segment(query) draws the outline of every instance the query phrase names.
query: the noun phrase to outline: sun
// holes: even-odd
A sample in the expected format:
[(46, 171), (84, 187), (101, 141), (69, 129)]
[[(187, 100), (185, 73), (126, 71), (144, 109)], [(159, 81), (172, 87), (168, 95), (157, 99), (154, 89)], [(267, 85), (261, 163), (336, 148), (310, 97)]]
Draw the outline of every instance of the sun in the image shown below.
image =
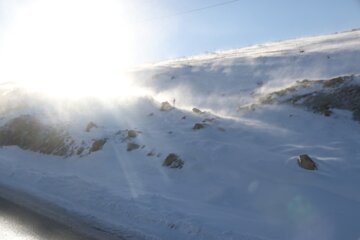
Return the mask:
[(126, 5), (126, 1), (104, 0), (100, 1), (92, 0), (64, 0), (58, 1), (40, 0), (28, 1), (19, 8), (13, 22), (8, 28), (1, 43), (0, 52), (0, 72), (1, 80), (21, 82), (30, 88), (39, 89), (49, 94), (59, 95), (67, 97), (77, 97), (85, 95), (95, 95), (124, 94), (136, 91), (132, 79), (123, 74), (124, 70), (134, 63), (134, 53), (137, 45), (136, 36), (136, 27), (132, 25), (131, 20), (133, 16)]

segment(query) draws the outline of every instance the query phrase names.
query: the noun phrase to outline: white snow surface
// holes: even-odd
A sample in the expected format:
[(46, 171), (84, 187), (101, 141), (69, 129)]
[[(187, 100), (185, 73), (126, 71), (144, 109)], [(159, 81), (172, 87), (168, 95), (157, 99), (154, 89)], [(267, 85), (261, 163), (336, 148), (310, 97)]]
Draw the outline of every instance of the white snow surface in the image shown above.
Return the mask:
[[(349, 112), (337, 109), (330, 118), (285, 104), (259, 106), (254, 110), (238, 110), (257, 101), (258, 96), (289, 86), (299, 80), (307, 79), (318, 80), (340, 76), (360, 74), (360, 30), (291, 40), (214, 53), (139, 67), (130, 73), (137, 85), (150, 90), (151, 95), (127, 99), (108, 99), (56, 100), (18, 88), (9, 83), (1, 86), (1, 126), (14, 117), (26, 114), (34, 115), (46, 123), (56, 123), (64, 126), (75, 140), (89, 142), (93, 139), (105, 137), (109, 139), (102, 150), (80, 157), (75, 155), (67, 158), (22, 150), (16, 146), (0, 147), (0, 183), (28, 193), (125, 234), (130, 239), (237, 239), (241, 240), (310, 239), (360, 239), (360, 123), (352, 120)], [(309, 171), (298, 167), (296, 158), (301, 154), (308, 154), (318, 163), (318, 171)], [(145, 146), (129, 153), (125, 148), (130, 140), (120, 137), (128, 128), (140, 131), (139, 135), (131, 141)], [(174, 169), (161, 166), (168, 153), (177, 153), (185, 163), (182, 169)], [(162, 100), (175, 105), (175, 109), (168, 111), (159, 111)], [(194, 131), (192, 127), (206, 118), (210, 119), (204, 129)], [(85, 133), (86, 124), (91, 121), (100, 126)], [(190, 111), (194, 106), (206, 112), (198, 115)], [(156, 156), (146, 156), (151, 151)]]

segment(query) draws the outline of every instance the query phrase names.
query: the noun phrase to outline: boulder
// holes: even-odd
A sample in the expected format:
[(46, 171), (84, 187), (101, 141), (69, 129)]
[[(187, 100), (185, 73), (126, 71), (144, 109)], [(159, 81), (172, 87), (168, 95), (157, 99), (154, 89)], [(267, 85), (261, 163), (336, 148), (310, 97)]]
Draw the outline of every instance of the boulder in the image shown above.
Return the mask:
[(132, 151), (140, 148), (140, 145), (135, 143), (128, 143), (127, 146), (127, 151)]
[(86, 127), (85, 130), (86, 132), (90, 132), (92, 128), (98, 128), (98, 127), (95, 123), (91, 122), (89, 122)]
[(166, 101), (167, 102), (162, 102), (161, 105), (160, 110), (163, 111), (169, 111), (173, 109), (174, 108), (170, 103)]
[(133, 130), (128, 130), (128, 138), (133, 138), (137, 137), (138, 133), (137, 131)]
[(204, 113), (204, 112), (197, 108), (193, 108), (192, 111), (195, 113), (200, 114)]
[(317, 169), (317, 165), (316, 164), (308, 155), (304, 154), (303, 154), (299, 156), (298, 161), (298, 165), (302, 168), (309, 170), (315, 170)]
[(205, 124), (200, 123), (196, 123), (193, 127), (193, 130), (197, 130), (205, 128)]
[(35, 152), (39, 152), (45, 154), (49, 154), (61, 156), (65, 156), (68, 154), (70, 145), (73, 143), (65, 131), (60, 128), (48, 125), (43, 123), (35, 117), (30, 115), (23, 115), (13, 119), (8, 122), (2, 127), (0, 129), (0, 146), (17, 146), (25, 150), (30, 150)]
[(151, 150), (153, 151), (150, 151), (147, 155), (148, 157), (152, 157), (156, 155), (155, 151)]
[(184, 161), (179, 158), (179, 156), (173, 153), (170, 153), (166, 158), (163, 163), (162, 165), (168, 167), (173, 168), (177, 168), (181, 169), (183, 167), (184, 163)]
[(206, 118), (202, 121), (204, 123), (209, 122), (210, 123), (216, 120), (214, 119), (216, 118)]
[(95, 152), (102, 149), (102, 148), (105, 144), (107, 140), (108, 139), (103, 138), (105, 139), (98, 139), (94, 140), (94, 141), (89, 151), (91, 154), (91, 152)]
[(84, 151), (86, 149), (82, 146), (78, 148), (77, 151), (77, 155), (81, 155)]

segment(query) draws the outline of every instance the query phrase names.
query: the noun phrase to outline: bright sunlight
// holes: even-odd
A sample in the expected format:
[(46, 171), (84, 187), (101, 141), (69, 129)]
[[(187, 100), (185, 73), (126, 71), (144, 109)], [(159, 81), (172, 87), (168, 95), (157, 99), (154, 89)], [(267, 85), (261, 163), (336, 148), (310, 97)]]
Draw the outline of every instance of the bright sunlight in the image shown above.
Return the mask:
[(57, 1), (37, 0), (27, 2), (17, 11), (13, 20), (4, 35), (0, 50), (1, 80), (21, 82), (31, 89), (44, 91), (48, 94), (69, 97), (80, 97), (86, 95), (126, 95), (138, 93), (139, 89), (132, 83), (130, 78), (122, 73), (128, 67), (134, 63), (134, 52), (137, 45), (138, 30), (132, 25), (136, 17), (135, 13), (129, 12), (129, 8), (125, 1), (107, 0), (103, 1), (87, 0), (67, 0)]

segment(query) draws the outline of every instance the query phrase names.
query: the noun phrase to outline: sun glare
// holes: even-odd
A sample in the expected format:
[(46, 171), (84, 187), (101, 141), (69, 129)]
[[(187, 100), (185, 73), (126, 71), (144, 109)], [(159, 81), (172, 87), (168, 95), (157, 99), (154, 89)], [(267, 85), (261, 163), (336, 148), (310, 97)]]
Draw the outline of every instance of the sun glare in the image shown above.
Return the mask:
[(49, 94), (61, 95), (67, 97), (77, 97), (85, 95), (93, 95), (132, 94), (138, 90), (132, 80), (121, 72), (134, 63), (134, 52), (137, 44), (136, 39), (136, 32), (130, 22), (134, 17), (127, 7), (125, 1), (106, 0), (102, 1), (88, 0), (65, 0), (59, 1), (35, 0), (24, 3), (17, 11), (13, 21), (7, 29), (2, 40), (0, 50), (0, 71), (1, 81), (14, 81), (23, 83), (29, 88), (44, 91)]

